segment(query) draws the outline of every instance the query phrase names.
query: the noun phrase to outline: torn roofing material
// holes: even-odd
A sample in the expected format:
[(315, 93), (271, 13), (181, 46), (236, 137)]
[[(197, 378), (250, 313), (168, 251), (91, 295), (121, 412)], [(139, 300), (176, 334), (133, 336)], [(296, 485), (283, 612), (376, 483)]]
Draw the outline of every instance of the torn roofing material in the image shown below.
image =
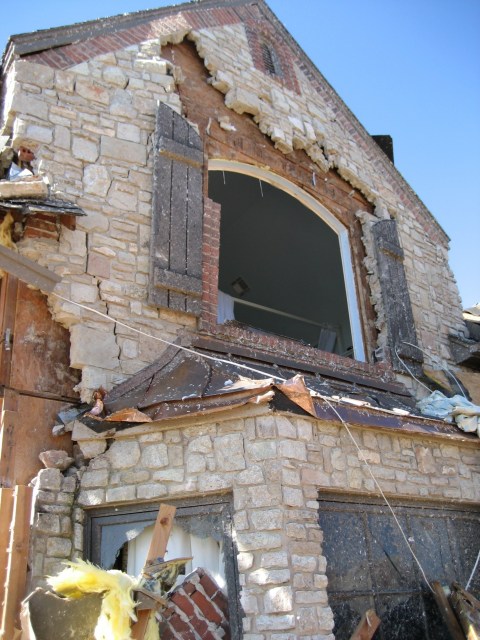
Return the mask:
[(329, 378), (289, 368), (255, 362), (255, 369), (248, 368), (252, 363), (246, 359), (230, 356), (220, 358), (213, 352), (199, 349), (195, 352), (171, 345), (159, 359), (110, 391), (104, 398), (104, 411), (98, 416), (86, 411), (79, 420), (98, 434), (110, 434), (140, 424), (200, 416), (252, 404), (269, 404), (274, 409), (312, 416), (318, 419), (389, 428), (400, 428), (426, 433), (459, 434), (455, 426), (421, 417), (415, 410), (414, 400), (400, 384), (392, 384), (389, 389), (374, 388), (371, 380), (366, 380), (364, 385), (336, 379), (334, 372)]
[(56, 197), (48, 197), (46, 198), (16, 198), (0, 199), (0, 211), (7, 210), (21, 213), (25, 215), (33, 215), (39, 213), (51, 213), (59, 215), (64, 215), (85, 216), (86, 214), (82, 209), (72, 202)]

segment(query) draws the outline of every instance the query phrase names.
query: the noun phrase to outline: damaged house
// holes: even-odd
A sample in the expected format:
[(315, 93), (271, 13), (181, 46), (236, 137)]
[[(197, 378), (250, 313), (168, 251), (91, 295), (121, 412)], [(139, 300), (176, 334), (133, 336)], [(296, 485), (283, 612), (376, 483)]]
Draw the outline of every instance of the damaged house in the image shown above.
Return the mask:
[[(386, 139), (370, 136), (262, 0), (204, 0), (11, 37), (4, 53), (1, 74), (1, 127), (4, 179), (0, 181), (1, 357), (2, 412), (0, 462), (0, 590), (3, 638), (17, 638), (21, 600), (71, 559), (82, 558), (135, 575), (142, 569), (160, 502), (177, 508), (168, 553), (191, 558), (186, 570), (198, 580), (179, 586), (163, 619), (163, 637), (244, 638), (248, 640), (349, 639), (364, 612), (374, 608), (381, 622), (375, 638), (448, 639), (432, 594), (432, 584), (457, 582), (479, 597), (480, 573), (472, 571), (479, 551), (480, 449), (473, 422), (478, 421), (480, 348), (478, 333), (465, 325), (457, 288), (448, 264), (448, 237), (381, 148)], [(463, 413), (471, 432), (461, 430), (449, 412), (424, 415), (416, 403), (435, 392), (471, 401)], [(18, 160), (28, 150), (28, 171), (10, 177), (11, 162)], [(215, 605), (213, 583), (224, 596)]]

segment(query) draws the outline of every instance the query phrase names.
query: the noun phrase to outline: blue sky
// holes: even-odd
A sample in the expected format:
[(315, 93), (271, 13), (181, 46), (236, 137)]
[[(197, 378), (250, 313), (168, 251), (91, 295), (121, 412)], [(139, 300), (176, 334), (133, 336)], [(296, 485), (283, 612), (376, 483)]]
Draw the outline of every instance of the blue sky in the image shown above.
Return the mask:
[[(480, 121), (480, 0), (321, 0), (267, 0), (269, 5), (370, 134), (389, 134), (393, 137), (396, 166), (442, 226), (451, 239), (450, 261), (465, 307), (480, 302)], [(84, 0), (77, 2), (50, 0), (23, 0), (16, 11), (12, 4), (0, 21), (0, 49), (4, 49), (9, 35), (124, 13), (174, 4), (169, 0)]]

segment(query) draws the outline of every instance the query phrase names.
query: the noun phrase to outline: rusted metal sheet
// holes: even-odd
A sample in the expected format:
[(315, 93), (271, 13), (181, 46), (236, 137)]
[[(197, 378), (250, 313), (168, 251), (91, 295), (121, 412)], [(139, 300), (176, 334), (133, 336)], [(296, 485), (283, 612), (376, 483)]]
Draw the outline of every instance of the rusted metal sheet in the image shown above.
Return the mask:
[(19, 283), (13, 347), (14, 355), (11, 374), (10, 385), (18, 390), (39, 393), (46, 392), (60, 398), (76, 400), (76, 394), (73, 389), (80, 379), (80, 372), (69, 367), (69, 356), (70, 342), (68, 330), (54, 321), (48, 308), (46, 298), (41, 292), (30, 289), (23, 283)]

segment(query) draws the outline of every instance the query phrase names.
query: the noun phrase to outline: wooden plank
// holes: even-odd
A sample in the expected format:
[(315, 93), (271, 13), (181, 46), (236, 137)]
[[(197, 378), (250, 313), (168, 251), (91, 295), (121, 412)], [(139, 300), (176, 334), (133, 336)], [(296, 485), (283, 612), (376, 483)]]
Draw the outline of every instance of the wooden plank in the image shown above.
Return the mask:
[(5, 591), (6, 575), (8, 559), (9, 533), (13, 509), (13, 502), (14, 490), (11, 488), (1, 488), (0, 491), (0, 610), (3, 610), (4, 597)]
[[(152, 561), (159, 557), (164, 557), (167, 548), (167, 544), (173, 523), (176, 508), (170, 505), (161, 504), (159, 510), (156, 521), (152, 538), (147, 556), (147, 562)], [(132, 627), (132, 631), (131, 635), (133, 640), (143, 640), (148, 624), (150, 617), (155, 614), (150, 610), (140, 610), (138, 613), (138, 620)]]
[(0, 245), (0, 267), (4, 270), (28, 284), (47, 292), (51, 292), (61, 279), (56, 273), (39, 265), (39, 264), (12, 250)]
[(12, 355), (12, 345), (15, 326), (17, 295), (19, 281), (14, 275), (7, 274), (1, 279), (0, 300), (0, 337), (1, 341), (0, 372), (0, 384), (6, 386), (10, 386), (10, 375)]
[(15, 450), (17, 437), (15, 431), (18, 420), (18, 416), (17, 412), (18, 406), (18, 393), (10, 389), (5, 389), (2, 407), (0, 430), (0, 485), (7, 487), (11, 487), (15, 482)]
[(77, 398), (73, 389), (80, 379), (80, 371), (70, 368), (70, 338), (69, 331), (54, 320), (47, 304), (47, 297), (38, 290), (33, 290), (21, 282), (18, 287), (17, 304), (18, 312), (15, 321), (15, 331), (13, 345), (13, 360), (11, 370), (10, 386), (20, 391), (54, 395), (58, 398)]
[(465, 640), (465, 636), (445, 593), (442, 586), (437, 580), (431, 583), (434, 593), (434, 597), (440, 612), (442, 618), (451, 636), (452, 640)]
[(22, 485), (17, 485), (14, 490), (12, 523), (10, 531), (9, 556), (8, 560), (4, 602), (0, 632), (0, 637), (11, 638), (15, 637), (15, 629), (20, 628), (20, 604), (25, 595), (30, 526), (30, 513), (33, 488)]
[(363, 615), (361, 619), (354, 632), (350, 638), (350, 640), (370, 640), (373, 636), (378, 628), (381, 622), (380, 618), (376, 614), (376, 612), (372, 609), (368, 609)]

